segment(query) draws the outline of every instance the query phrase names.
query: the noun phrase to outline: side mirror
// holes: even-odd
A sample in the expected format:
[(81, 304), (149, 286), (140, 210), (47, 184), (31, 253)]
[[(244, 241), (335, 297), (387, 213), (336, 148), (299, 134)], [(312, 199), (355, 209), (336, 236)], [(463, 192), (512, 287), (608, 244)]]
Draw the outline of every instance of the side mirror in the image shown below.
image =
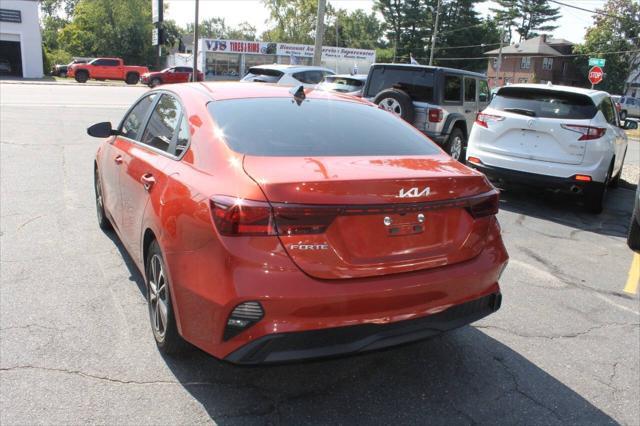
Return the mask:
[(623, 129), (628, 130), (634, 130), (638, 129), (638, 123), (639, 122), (630, 120), (626, 119), (624, 124)]
[(102, 123), (97, 123), (91, 126), (87, 130), (87, 134), (94, 137), (101, 138), (106, 138), (112, 135), (120, 134), (117, 130), (113, 129), (110, 122), (100, 122)]

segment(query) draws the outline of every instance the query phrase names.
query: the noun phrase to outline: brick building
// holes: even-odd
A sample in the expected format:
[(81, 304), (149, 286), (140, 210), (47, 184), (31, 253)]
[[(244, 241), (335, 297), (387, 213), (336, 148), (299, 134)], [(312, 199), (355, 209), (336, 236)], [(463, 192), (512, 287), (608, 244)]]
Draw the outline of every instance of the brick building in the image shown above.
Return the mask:
[(490, 86), (495, 87), (515, 83), (545, 83), (550, 81), (554, 84), (574, 86), (583, 86), (587, 83), (585, 77), (578, 74), (573, 62), (573, 57), (564, 57), (562, 55), (572, 54), (573, 43), (563, 39), (555, 39), (542, 35), (522, 42), (518, 44), (513, 44), (502, 48), (502, 65), (499, 76), (497, 76), (497, 63), (499, 48), (483, 54), (491, 58), (488, 60), (487, 74)]

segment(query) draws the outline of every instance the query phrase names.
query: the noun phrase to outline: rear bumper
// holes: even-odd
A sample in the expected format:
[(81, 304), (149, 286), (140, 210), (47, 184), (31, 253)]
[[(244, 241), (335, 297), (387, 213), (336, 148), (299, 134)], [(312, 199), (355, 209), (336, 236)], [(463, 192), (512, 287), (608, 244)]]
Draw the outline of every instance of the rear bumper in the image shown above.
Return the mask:
[(270, 334), (253, 341), (228, 355), (224, 360), (238, 364), (255, 364), (274, 363), (305, 360), (351, 354), (374, 350), (420, 340), (472, 323), (498, 310), (503, 296), (498, 292), (474, 300), (451, 307), (439, 313), (416, 319), (402, 321), (386, 324), (367, 324), (291, 333)]
[(468, 166), (482, 172), (493, 182), (500, 186), (520, 185), (548, 189), (552, 189), (567, 193), (580, 194), (595, 190), (604, 184), (597, 182), (588, 182), (578, 181), (572, 178), (557, 177), (519, 171), (490, 166), (482, 164), (468, 163)]

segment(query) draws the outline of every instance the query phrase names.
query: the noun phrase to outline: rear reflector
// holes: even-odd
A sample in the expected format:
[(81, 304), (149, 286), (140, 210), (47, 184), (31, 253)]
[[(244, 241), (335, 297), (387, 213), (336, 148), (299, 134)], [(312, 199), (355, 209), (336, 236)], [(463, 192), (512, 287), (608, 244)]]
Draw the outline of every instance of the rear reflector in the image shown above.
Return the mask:
[(592, 178), (590, 176), (586, 175), (575, 175), (573, 178), (574, 180), (586, 182), (591, 182), (592, 180)]
[(476, 118), (475, 123), (483, 127), (488, 128), (489, 123), (501, 121), (505, 119), (505, 117), (501, 116), (488, 114), (479, 112), (476, 116)]
[(471, 156), (472, 157), (468, 157), (467, 160), (469, 163), (478, 164), (482, 164), (482, 162), (479, 158)]
[(230, 339), (257, 322), (263, 318), (264, 314), (263, 308), (259, 302), (251, 301), (253, 302), (245, 302), (238, 305), (234, 308), (229, 317), (225, 329), (223, 338), (225, 341)]
[(219, 233), (224, 236), (236, 236), (303, 235), (324, 233), (337, 216), (350, 216), (384, 214), (402, 214), (452, 208), (464, 208), (475, 218), (498, 214), (499, 194), (496, 189), (486, 193), (474, 196), (456, 199), (415, 203), (406, 203), (375, 205), (339, 205), (317, 206), (276, 203), (239, 199), (227, 196), (214, 196), (210, 203), (213, 221)]
[(591, 127), (591, 126), (576, 125), (562, 124), (561, 127), (568, 130), (582, 134), (578, 139), (580, 141), (588, 140), (592, 140), (600, 138), (606, 133), (606, 128)]
[(441, 122), (443, 118), (443, 113), (442, 109), (436, 108), (430, 108), (428, 111), (428, 118), (429, 122), (436, 123)]

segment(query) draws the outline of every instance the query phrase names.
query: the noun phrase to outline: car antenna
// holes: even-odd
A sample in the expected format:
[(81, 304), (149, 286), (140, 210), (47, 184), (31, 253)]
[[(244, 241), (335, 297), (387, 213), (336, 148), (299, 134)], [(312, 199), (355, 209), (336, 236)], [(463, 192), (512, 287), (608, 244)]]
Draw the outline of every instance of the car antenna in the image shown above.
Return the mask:
[(304, 100), (305, 100), (306, 96), (305, 92), (304, 91), (304, 86), (301, 85), (296, 88), (292, 88), (289, 92), (293, 95), (294, 100), (297, 104), (299, 107)]

